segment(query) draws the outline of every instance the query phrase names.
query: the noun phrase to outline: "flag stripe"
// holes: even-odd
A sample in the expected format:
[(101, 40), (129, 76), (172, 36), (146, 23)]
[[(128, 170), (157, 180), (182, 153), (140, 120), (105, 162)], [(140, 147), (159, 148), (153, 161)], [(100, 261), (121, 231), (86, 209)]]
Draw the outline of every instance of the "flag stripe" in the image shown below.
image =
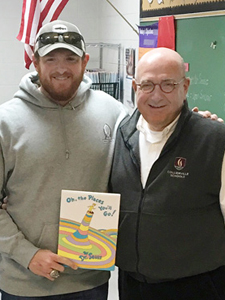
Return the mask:
[(25, 0), (23, 3), (22, 9), (22, 13), (21, 24), (19, 33), (17, 37), (17, 39), (21, 41), (23, 34), (25, 26), (25, 19), (24, 21), (25, 17), (25, 14), (27, 3)]
[[(28, 26), (29, 32), (26, 33), (26, 38), (27, 38), (25, 43), (28, 44), (30, 44), (32, 46), (34, 45), (36, 34), (39, 29), (38, 25), (39, 27), (40, 11), (40, 5), (39, 0), (37, 0), (36, 5), (35, 7), (32, 7), (32, 11), (33, 13), (31, 17), (29, 14), (29, 21)], [(33, 1), (32, 4), (33, 6)]]
[(52, 19), (51, 20), (59, 19), (58, 18), (61, 12), (62, 11), (69, 0), (65, 0), (61, 1), (61, 2), (53, 15)]
[[(41, 17), (41, 21), (43, 22), (48, 14), (54, 1), (55, 0), (48, 0), (46, 4), (42, 4), (41, 7), (42, 5)], [(44, 5), (44, 7), (42, 6)]]
[(34, 26), (34, 22), (36, 22), (36, 18), (37, 14), (36, 10), (37, 6), (37, 1), (39, 0), (33, 0), (29, 1), (28, 1), (30, 5), (29, 10), (27, 9), (25, 13), (25, 35), (24, 33), (25, 42), (26, 44), (30, 44), (31, 40), (31, 35), (32, 27)]
[(20, 29), (18, 34), (17, 39), (25, 44), (25, 46), (30, 46), (25, 48), (25, 65), (28, 69), (32, 60), (33, 47), (34, 45), (36, 35), (40, 28), (45, 24), (51, 21), (56, 20), (65, 6), (69, 0), (23, 0), (22, 15)]
[(24, 45), (25, 50), (24, 54), (25, 66), (28, 70), (29, 68), (29, 67), (32, 62), (33, 47), (27, 44)]

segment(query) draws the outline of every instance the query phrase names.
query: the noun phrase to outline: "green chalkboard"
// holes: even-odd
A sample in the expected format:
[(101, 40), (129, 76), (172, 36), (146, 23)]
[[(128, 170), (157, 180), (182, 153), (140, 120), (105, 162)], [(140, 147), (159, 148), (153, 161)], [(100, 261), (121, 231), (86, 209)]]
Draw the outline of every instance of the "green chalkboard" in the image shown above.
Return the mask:
[[(191, 18), (176, 20), (176, 49), (184, 59), (185, 62), (189, 64), (189, 70), (186, 75), (191, 78), (191, 83), (188, 94), (188, 101), (190, 107), (198, 106), (202, 110), (209, 110), (212, 112), (217, 114), (225, 120), (225, 16), (216, 16), (212, 17)], [(216, 46), (213, 50), (211, 44), (216, 42)], [(152, 23), (143, 23), (145, 25)]]

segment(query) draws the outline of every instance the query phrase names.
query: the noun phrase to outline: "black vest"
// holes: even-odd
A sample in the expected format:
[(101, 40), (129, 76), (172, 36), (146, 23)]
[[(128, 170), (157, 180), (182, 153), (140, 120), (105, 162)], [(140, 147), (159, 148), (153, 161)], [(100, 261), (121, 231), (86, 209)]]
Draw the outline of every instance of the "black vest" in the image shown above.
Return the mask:
[(129, 120), (123, 121), (118, 131), (115, 153), (109, 188), (111, 192), (122, 193), (117, 255), (117, 265), (122, 269), (133, 273), (137, 280), (141, 274), (150, 282), (172, 280), (206, 272), (225, 264), (225, 229), (224, 220), (220, 209), (219, 194), (221, 186), (221, 170), (225, 147), (225, 125), (208, 119), (203, 118), (199, 115), (190, 111), (185, 103), (182, 112), (175, 130), (168, 140), (161, 153), (151, 170), (144, 191), (140, 179), (140, 164), (138, 144), (139, 136), (136, 126), (140, 113), (136, 111)]

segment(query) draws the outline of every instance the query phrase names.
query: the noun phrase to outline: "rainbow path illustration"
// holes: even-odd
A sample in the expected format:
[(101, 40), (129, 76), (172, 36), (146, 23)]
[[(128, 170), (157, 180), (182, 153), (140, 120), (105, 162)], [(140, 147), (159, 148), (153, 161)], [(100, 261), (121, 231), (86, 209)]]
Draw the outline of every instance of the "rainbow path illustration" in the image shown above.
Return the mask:
[(94, 202), (88, 209), (81, 222), (81, 223), (67, 219), (61, 218), (60, 220), (59, 237), (58, 254), (69, 258), (77, 262), (78, 267), (83, 268), (105, 270), (114, 270), (115, 260), (117, 233), (117, 229), (110, 229), (106, 230), (102, 229), (96, 229), (89, 226), (94, 215), (94, 210), (96, 205)]

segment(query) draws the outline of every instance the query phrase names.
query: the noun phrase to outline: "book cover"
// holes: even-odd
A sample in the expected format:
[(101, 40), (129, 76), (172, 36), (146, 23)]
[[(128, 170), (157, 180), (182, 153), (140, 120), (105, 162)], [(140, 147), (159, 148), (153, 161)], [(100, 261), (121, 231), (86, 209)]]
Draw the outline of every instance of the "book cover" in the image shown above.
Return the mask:
[(59, 227), (58, 254), (71, 259), (75, 261), (80, 268), (89, 269), (94, 269), (112, 271), (115, 267), (115, 260), (117, 239), (120, 199), (119, 194), (67, 190), (62, 190), (61, 195), (60, 222)]

